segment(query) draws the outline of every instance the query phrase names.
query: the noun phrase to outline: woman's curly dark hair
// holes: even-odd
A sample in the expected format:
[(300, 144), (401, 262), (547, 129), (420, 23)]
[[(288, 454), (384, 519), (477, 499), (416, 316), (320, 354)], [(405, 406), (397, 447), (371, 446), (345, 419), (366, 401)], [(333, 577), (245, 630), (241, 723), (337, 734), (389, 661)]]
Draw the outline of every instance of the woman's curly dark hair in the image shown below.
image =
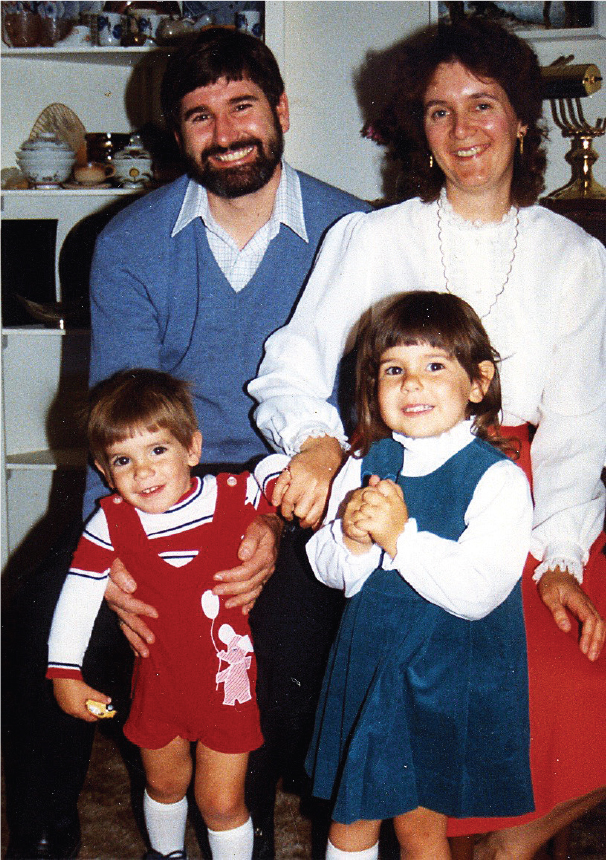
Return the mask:
[[(459, 62), (474, 75), (497, 82), (505, 91), (518, 120), (527, 126), (523, 155), (515, 151), (512, 187), (512, 202), (520, 207), (534, 204), (544, 187), (546, 155), (542, 145), (548, 133), (540, 123), (542, 114), (542, 84), (540, 67), (536, 55), (528, 44), (496, 22), (480, 16), (469, 16), (450, 22), (440, 22), (421, 31), (397, 45), (389, 53), (389, 80), (384, 81), (387, 92), (381, 104), (375, 103), (376, 114), (369, 117), (365, 135), (388, 145), (390, 157), (398, 160), (402, 166), (400, 196), (404, 199), (417, 195), (425, 202), (436, 200), (445, 181), (444, 173), (436, 163), (430, 167), (429, 150), (424, 129), (424, 97), (436, 69), (442, 63)], [(369, 76), (376, 57), (370, 56), (367, 62)], [(359, 86), (365, 75), (364, 69), (359, 77)]]

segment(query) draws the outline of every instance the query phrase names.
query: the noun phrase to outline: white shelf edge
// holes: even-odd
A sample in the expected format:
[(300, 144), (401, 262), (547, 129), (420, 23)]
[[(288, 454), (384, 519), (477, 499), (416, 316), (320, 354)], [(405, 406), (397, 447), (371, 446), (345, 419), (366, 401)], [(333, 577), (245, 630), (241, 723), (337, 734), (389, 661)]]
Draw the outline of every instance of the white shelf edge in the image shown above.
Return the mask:
[(71, 46), (29, 47), (17, 48), (3, 45), (0, 53), (0, 57), (36, 57), (64, 59), (82, 59), (93, 59), (97, 57), (115, 57), (119, 58), (131, 55), (140, 55), (160, 51), (164, 52), (174, 50), (175, 46), (150, 44), (141, 46), (99, 46), (85, 47)]
[(57, 469), (85, 469), (87, 457), (85, 451), (80, 449), (68, 449), (56, 450), (44, 449), (35, 451), (13, 454), (7, 453), (5, 460), (5, 466), (6, 470), (25, 471), (53, 471)]
[(93, 189), (69, 189), (65, 188), (43, 189), (32, 188), (24, 189), (2, 189), (0, 194), (12, 197), (26, 197), (43, 196), (45, 197), (74, 195), (78, 197), (87, 196), (112, 197), (139, 194), (152, 189), (146, 186), (140, 189), (134, 189), (115, 187), (117, 188)]
[(78, 334), (83, 334), (90, 335), (90, 329), (81, 327), (69, 327), (65, 329), (54, 327), (33, 324), (31, 325), (9, 326), (3, 326), (1, 332), (3, 336), (37, 336), (41, 335), (51, 337)]
[(158, 46), (153, 45), (131, 46), (94, 46), (82, 47), (65, 45), (57, 48), (58, 43), (53, 46), (44, 46), (22, 47), (2, 46), (2, 51), (0, 52), (2, 56), (23, 56), (28, 54), (43, 55), (52, 54), (56, 55), (61, 54), (82, 54), (105, 53), (119, 53), (132, 52), (139, 53), (151, 50)]

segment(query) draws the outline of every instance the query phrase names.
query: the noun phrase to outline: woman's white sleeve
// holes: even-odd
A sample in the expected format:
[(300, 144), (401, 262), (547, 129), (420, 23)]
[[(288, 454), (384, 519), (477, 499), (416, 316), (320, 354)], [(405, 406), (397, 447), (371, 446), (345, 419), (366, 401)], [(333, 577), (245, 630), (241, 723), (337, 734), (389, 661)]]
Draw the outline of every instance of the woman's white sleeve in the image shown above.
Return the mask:
[(532, 518), (532, 503), (528, 481), (522, 470), (509, 460), (503, 460), (490, 467), (479, 481), (465, 515), (465, 530), (457, 541), (446, 539), (426, 531), (418, 531), (415, 520), (409, 520), (397, 542), (397, 553), (393, 561), (386, 552), (382, 566), (386, 569), (396, 568), (403, 577), (420, 595), (454, 615), (469, 620), (480, 620), (505, 600), (521, 576), (530, 545)]
[(598, 241), (585, 237), (585, 241), (572, 247), (564, 281), (559, 284), (558, 329), (556, 344), (551, 359), (551, 371), (542, 396), (539, 425), (532, 443), (531, 453), (535, 510), (531, 552), (539, 560), (544, 562), (538, 572), (563, 563), (578, 580), (582, 580), (582, 567), (588, 559), (588, 551), (603, 526), (605, 507), (605, 489), (600, 477), (605, 460), (605, 251)]
[(344, 446), (346, 441), (342, 423), (336, 408), (327, 402), (333, 391), (337, 369), (351, 331), (371, 303), (365, 287), (365, 252), (356, 236), (358, 227), (365, 217), (364, 213), (354, 213), (341, 219), (327, 234), (294, 315), (289, 324), (273, 334), (266, 343), (258, 377), (248, 384), (248, 393), (259, 403), (254, 416), (258, 428), (275, 448), (292, 456), (299, 452), (300, 445), (306, 438), (327, 435), (337, 438)]

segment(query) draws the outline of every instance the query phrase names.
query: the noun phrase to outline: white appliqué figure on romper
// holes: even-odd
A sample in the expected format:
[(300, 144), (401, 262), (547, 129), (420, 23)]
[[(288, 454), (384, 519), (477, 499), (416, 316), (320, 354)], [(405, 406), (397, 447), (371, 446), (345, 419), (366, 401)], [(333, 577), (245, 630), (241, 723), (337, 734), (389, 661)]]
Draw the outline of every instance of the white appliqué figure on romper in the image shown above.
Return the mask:
[[(224, 683), (224, 697), (223, 704), (233, 706), (237, 703), (244, 703), (252, 699), (250, 680), (248, 674), (251, 665), (252, 659), (248, 654), (253, 652), (253, 646), (249, 635), (238, 635), (229, 624), (222, 624), (218, 632), (218, 637), (227, 646), (227, 650), (219, 650), (214, 638), (213, 631), (214, 622), (219, 612), (219, 599), (210, 589), (202, 594), (201, 603), (204, 614), (212, 620), (210, 635), (218, 658), (220, 671), (216, 673), (216, 684)], [(229, 666), (221, 671), (221, 662), (226, 662)]]

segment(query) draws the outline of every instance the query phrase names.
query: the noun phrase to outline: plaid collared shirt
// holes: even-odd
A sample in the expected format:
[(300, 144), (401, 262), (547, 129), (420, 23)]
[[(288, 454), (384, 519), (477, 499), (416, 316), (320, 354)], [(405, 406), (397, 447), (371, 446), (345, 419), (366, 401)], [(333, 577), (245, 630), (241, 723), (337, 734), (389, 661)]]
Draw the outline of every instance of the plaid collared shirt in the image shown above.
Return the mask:
[(230, 235), (216, 222), (211, 213), (206, 189), (194, 180), (190, 180), (177, 220), (171, 234), (173, 237), (195, 218), (200, 217), (204, 223), (210, 248), (219, 266), (235, 292), (241, 291), (253, 277), (271, 241), (279, 232), (282, 222), (304, 241), (308, 242), (305, 224), (301, 191), (299, 178), (295, 170), (283, 160), (280, 181), (276, 196), (274, 208), (270, 218), (241, 250)]

